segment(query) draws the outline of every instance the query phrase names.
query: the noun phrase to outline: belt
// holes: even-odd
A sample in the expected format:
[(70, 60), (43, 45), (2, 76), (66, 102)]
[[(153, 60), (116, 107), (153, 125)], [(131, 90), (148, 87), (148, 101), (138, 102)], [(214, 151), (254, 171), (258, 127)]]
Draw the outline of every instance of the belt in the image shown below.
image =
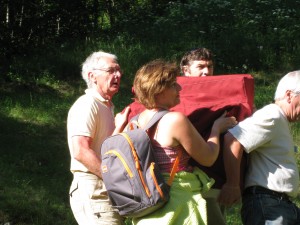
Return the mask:
[(288, 195), (284, 193), (274, 191), (260, 186), (252, 186), (247, 188), (243, 191), (243, 195), (258, 194), (265, 194), (277, 197), (277, 198), (287, 200), (289, 201), (290, 200)]

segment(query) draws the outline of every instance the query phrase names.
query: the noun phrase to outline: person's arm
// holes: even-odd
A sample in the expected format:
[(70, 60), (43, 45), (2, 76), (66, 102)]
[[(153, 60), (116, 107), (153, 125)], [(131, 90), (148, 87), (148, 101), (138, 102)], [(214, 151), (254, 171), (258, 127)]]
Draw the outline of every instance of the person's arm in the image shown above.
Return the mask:
[(130, 108), (129, 106), (125, 108), (125, 110), (119, 113), (115, 116), (115, 130), (114, 130), (112, 135), (122, 132), (126, 126), (128, 122), (128, 117), (130, 112)]
[(241, 197), (240, 182), (240, 177), (241, 173), (240, 169), (243, 152), (244, 151), (243, 147), (229, 131), (224, 137), (223, 153), (223, 157), (226, 176), (226, 182), (223, 186), (220, 194), (218, 199), (219, 203), (226, 206), (230, 206), (235, 203), (239, 201)]
[(236, 125), (236, 119), (233, 117), (229, 117), (225, 118), (225, 114), (216, 120), (214, 124), (209, 138), (207, 142), (204, 140), (186, 116), (181, 113), (177, 112), (170, 112), (163, 117), (159, 123), (158, 128), (158, 141), (161, 145), (166, 146), (176, 146), (180, 143), (183, 147), (192, 158), (202, 165), (206, 166), (210, 166), (214, 163), (217, 158), (219, 153), (220, 145), (219, 134)]
[(224, 114), (214, 121), (213, 126), (212, 126), (209, 138), (207, 139), (207, 143), (210, 147), (212, 149), (217, 147), (220, 151), (220, 134), (225, 132), (230, 128), (231, 128), (237, 124), (236, 118), (234, 117), (226, 117), (224, 116), (228, 113), (226, 112), (224, 112)]
[(101, 178), (101, 174), (100, 169), (101, 163), (100, 156), (96, 154), (96, 152), (92, 149), (91, 148), (92, 139), (91, 137), (83, 136), (74, 136), (73, 138), (72, 136), (72, 140), (74, 151), (74, 158), (80, 162), (92, 173)]

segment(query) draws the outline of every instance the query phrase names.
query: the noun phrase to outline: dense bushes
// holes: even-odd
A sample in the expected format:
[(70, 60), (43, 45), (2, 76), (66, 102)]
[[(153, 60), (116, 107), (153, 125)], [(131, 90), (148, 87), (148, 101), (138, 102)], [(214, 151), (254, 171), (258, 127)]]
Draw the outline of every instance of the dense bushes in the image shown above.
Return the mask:
[(10, 21), (1, 16), (3, 32), (0, 56), (3, 65), (0, 69), (2, 80), (35, 81), (50, 74), (59, 79), (73, 79), (79, 76), (81, 61), (92, 51), (102, 49), (117, 54), (124, 69), (128, 75), (129, 79), (138, 67), (147, 60), (160, 57), (179, 61), (185, 51), (201, 46), (211, 48), (216, 56), (216, 64), (215, 71), (220, 74), (235, 73), (246, 73), (254, 71), (285, 72), (299, 68), (300, 54), (299, 12), (300, 1), (260, 0), (254, 2), (250, 0), (181, 0), (174, 1), (158, 0), (131, 1), (127, 0), (117, 2), (97, 0), (92, 1), (84, 0), (68, 2), (68, 8), (64, 2), (50, 0), (32, 5), (22, 2), (4, 2), (6, 13), (10, 12)]

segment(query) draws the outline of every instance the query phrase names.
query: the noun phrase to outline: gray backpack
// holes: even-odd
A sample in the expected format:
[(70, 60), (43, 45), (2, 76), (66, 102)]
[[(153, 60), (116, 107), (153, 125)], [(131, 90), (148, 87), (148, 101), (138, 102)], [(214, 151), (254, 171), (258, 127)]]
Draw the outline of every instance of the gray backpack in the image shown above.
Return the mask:
[(138, 129), (133, 121), (137, 119), (139, 115), (132, 118), (130, 124), (133, 129), (107, 138), (103, 143), (101, 147), (101, 153), (102, 163), (101, 167), (102, 177), (112, 204), (118, 211), (121, 216), (130, 217), (141, 217), (153, 212), (161, 207), (168, 201), (169, 197), (170, 186), (174, 177), (178, 166), (180, 154), (179, 153), (174, 163), (169, 181), (166, 183), (158, 167), (155, 162), (151, 141), (146, 131), (158, 122), (168, 111), (158, 111), (143, 129)]

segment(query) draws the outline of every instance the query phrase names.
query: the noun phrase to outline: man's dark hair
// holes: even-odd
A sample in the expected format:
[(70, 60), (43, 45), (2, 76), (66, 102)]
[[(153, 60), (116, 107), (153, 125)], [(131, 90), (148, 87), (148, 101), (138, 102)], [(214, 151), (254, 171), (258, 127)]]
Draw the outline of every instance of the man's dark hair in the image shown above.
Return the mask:
[(191, 61), (199, 60), (212, 61), (213, 63), (213, 54), (209, 49), (205, 48), (198, 48), (185, 53), (181, 60), (180, 65), (181, 71), (183, 68), (183, 66), (185, 66), (189, 65)]

